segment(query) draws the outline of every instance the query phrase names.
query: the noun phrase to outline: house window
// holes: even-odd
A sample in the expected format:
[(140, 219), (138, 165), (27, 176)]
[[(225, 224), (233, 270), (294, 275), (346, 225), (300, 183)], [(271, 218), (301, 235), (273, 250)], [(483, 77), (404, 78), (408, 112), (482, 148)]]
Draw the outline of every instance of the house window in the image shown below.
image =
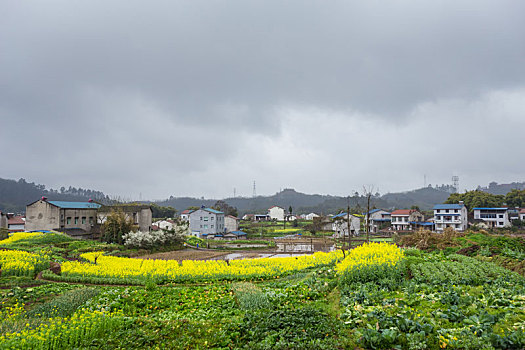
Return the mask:
[(214, 227), (213, 223), (211, 226), (212, 230)]
[(499, 218), (503, 218), (504, 216), (505, 215), (501, 214), (500, 213)]
[(213, 218), (212, 216), (210, 220), (213, 221), (214, 220), (214, 216)]
[(204, 227), (204, 229), (208, 229), (208, 225), (205, 224)]
[(204, 217), (204, 221), (208, 221), (208, 217)]
[(203, 227), (203, 225), (200, 225), (201, 230)]
[(71, 224), (71, 217), (67, 217), (67, 221), (66, 221), (68, 225)]
[(79, 221), (79, 217), (75, 217), (74, 221), (75, 225), (77, 225)]
[(93, 217), (89, 217), (89, 222), (92, 226), (94, 219)]
[(62, 213), (61, 215), (61, 221), (65, 220), (64, 219), (64, 215)]
[(203, 217), (200, 217), (201, 222), (203, 219)]
[(86, 224), (86, 217), (82, 217), (82, 224)]

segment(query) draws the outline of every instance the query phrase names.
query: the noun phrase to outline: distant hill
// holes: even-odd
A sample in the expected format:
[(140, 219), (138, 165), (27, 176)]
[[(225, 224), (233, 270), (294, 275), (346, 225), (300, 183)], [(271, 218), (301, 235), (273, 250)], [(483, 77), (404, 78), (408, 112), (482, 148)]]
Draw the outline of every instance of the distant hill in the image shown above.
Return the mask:
[[(270, 196), (258, 196), (254, 198), (240, 197), (222, 199), (229, 205), (237, 208), (240, 215), (247, 213), (266, 213), (268, 208), (274, 205), (281, 206), (287, 210), (291, 206), (295, 214), (314, 212), (321, 214), (333, 214), (346, 209), (348, 205), (358, 212), (366, 211), (366, 198), (362, 196), (347, 197), (315, 194), (307, 194), (298, 192), (293, 189), (286, 189)], [(0, 210), (17, 213), (24, 212), (26, 205), (44, 196), (52, 200), (81, 201), (91, 199), (104, 203), (111, 202), (110, 198), (102, 192), (86, 189), (70, 187), (62, 187), (58, 190), (46, 189), (44, 185), (30, 183), (23, 179), (17, 180), (0, 179)], [(371, 200), (371, 207), (389, 210), (418, 206), (422, 210), (430, 210), (435, 204), (445, 202), (454, 190), (452, 186), (443, 185), (434, 187), (426, 187), (410, 191), (373, 196)], [(172, 196), (165, 200), (153, 202), (149, 201), (143, 203), (153, 203), (163, 206), (172, 206), (180, 212), (188, 207), (213, 206), (219, 199), (202, 199), (187, 197), (176, 197)], [(488, 187), (478, 187), (478, 189), (494, 194), (505, 194), (513, 189), (525, 189), (525, 182), (514, 182), (510, 184), (498, 184), (492, 181)]]
[(491, 182), (487, 187), (483, 187), (479, 186), (478, 187), (477, 189), (491, 194), (498, 195), (505, 195), (509, 192), (514, 189), (523, 190), (525, 189), (525, 182), (513, 182), (509, 184), (499, 184), (496, 182)]
[(91, 199), (101, 202), (107, 202), (109, 199), (103, 192), (86, 189), (70, 187), (68, 188), (62, 187), (60, 190), (46, 189), (44, 185), (36, 184), (32, 182), (28, 183), (25, 179), (14, 180), (0, 179), (0, 211), (7, 212), (20, 213), (25, 212), (26, 205), (44, 196), (51, 200), (80, 201)]
[[(306, 213), (313, 212), (327, 214), (334, 214), (350, 205), (351, 208), (360, 207), (364, 213), (366, 210), (366, 198), (362, 196), (345, 197), (315, 194), (311, 195), (298, 192), (293, 189), (286, 189), (271, 196), (260, 196), (252, 198), (239, 197), (222, 199), (228, 204), (237, 208), (240, 214), (251, 213), (266, 213), (267, 209), (274, 205), (281, 206), (287, 210), (291, 205), (294, 213)], [(429, 210), (437, 203), (443, 203), (450, 195), (449, 188), (443, 189), (438, 189), (430, 187), (412, 191), (397, 193), (391, 193), (378, 197), (372, 197), (370, 206), (385, 209), (408, 208), (414, 205), (418, 206), (423, 210)], [(185, 197), (170, 197), (168, 200), (156, 202), (158, 205), (171, 206), (180, 211), (192, 206), (199, 207), (203, 205), (212, 207), (217, 200), (213, 199), (200, 199)]]

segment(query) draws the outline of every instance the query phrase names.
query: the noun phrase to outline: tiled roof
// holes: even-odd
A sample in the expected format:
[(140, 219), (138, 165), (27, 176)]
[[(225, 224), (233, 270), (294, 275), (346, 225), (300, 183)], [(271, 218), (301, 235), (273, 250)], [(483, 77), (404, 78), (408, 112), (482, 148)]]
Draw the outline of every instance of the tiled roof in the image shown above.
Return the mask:
[(25, 223), (22, 216), (16, 216), (9, 219), (8, 220), (8, 224), (11, 225), (24, 225)]
[(223, 214), (223, 212), (213, 209), (209, 208), (202, 208), (203, 210), (216, 214)]
[(101, 207), (101, 205), (97, 203), (91, 202), (79, 202), (57, 201), (48, 201), (48, 203), (49, 203), (60, 208), (67, 209), (97, 209)]

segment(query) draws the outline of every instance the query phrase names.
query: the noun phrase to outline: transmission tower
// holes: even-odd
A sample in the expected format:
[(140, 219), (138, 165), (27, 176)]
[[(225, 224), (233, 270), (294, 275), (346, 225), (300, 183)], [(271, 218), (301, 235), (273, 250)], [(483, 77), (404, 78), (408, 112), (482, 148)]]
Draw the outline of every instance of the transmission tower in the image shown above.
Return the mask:
[(252, 195), (255, 199), (256, 195), (256, 184), (254, 180), (253, 185), (253, 193)]
[(452, 186), (454, 187), (455, 191), (455, 193), (458, 193), (459, 191), (459, 176), (454, 175), (453, 177), (452, 175)]

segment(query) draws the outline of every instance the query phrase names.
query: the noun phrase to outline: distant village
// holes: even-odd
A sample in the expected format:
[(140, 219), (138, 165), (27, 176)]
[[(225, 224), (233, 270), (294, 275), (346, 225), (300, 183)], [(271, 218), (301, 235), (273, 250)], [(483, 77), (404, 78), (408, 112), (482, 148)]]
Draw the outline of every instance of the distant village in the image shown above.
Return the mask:
[(53, 230), (62, 232), (81, 238), (93, 238), (100, 234), (100, 230), (111, 211), (120, 210), (142, 231), (171, 230), (183, 225), (187, 234), (203, 239), (228, 240), (247, 239), (248, 234), (239, 229), (240, 220), (254, 223), (271, 221), (292, 223), (298, 220), (311, 221), (317, 231), (333, 232), (334, 237), (356, 236), (362, 234), (366, 227), (373, 233), (384, 232), (402, 232), (423, 229), (441, 233), (448, 227), (461, 232), (474, 225), (481, 229), (509, 228), (515, 220), (525, 221), (525, 209), (505, 207), (474, 207), (470, 214), (462, 201), (455, 204), (436, 204), (433, 208), (433, 216), (426, 216), (417, 209), (401, 209), (390, 211), (375, 208), (366, 213), (354, 214), (345, 212), (333, 215), (321, 215), (314, 213), (293, 214), (280, 206), (273, 206), (268, 209), (266, 214), (247, 214), (240, 218), (212, 208), (205, 207), (183, 210), (177, 218), (153, 221), (151, 206), (143, 204), (131, 204), (103, 205), (91, 200), (85, 202), (53, 201), (43, 197), (27, 205), (25, 215), (0, 212), (0, 229), (6, 229), (10, 232)]

